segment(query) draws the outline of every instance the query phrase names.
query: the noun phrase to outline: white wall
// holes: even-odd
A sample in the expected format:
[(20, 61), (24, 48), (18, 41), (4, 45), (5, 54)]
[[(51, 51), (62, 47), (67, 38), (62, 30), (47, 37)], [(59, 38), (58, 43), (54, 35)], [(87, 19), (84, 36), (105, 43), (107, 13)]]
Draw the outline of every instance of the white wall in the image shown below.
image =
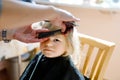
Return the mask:
[(119, 70), (120, 66), (120, 49), (119, 51), (120, 47), (120, 35), (119, 37), (120, 33), (120, 11), (114, 12), (109, 12), (109, 10), (107, 11), (102, 10), (93, 8), (76, 7), (64, 6), (57, 6), (59, 7), (67, 10), (73, 13), (73, 14), (81, 19), (79, 29), (80, 32), (86, 34), (96, 37), (110, 41), (111, 41), (116, 43), (116, 46), (112, 56), (108, 65), (107, 72), (106, 70), (105, 78), (108, 80), (120, 80), (120, 68)]

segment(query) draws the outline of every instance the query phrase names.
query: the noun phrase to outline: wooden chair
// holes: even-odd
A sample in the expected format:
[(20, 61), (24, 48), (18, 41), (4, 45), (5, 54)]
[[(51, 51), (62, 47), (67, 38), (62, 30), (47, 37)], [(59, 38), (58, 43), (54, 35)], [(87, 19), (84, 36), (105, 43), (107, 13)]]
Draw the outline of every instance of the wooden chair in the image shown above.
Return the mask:
[[(81, 47), (84, 54), (85, 47), (86, 49), (85, 45), (87, 45), (87, 50), (83, 63), (81, 67), (82, 67), (81, 70), (82, 74), (90, 78), (90, 80), (103, 80), (104, 74), (107, 67), (107, 65), (109, 61), (115, 46), (115, 43), (107, 41), (92, 37), (87, 35), (79, 34), (80, 39), (81, 43)], [(89, 74), (89, 75), (86, 74), (90, 73)], [(92, 58), (95, 57), (94, 59)], [(96, 48), (96, 52), (95, 50)]]

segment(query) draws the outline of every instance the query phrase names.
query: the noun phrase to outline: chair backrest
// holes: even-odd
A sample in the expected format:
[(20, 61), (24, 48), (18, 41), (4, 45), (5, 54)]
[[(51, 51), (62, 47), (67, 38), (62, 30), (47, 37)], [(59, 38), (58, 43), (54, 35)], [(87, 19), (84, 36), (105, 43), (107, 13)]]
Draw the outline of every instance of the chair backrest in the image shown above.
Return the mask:
[[(90, 79), (91, 80), (103, 80), (104, 74), (108, 63), (113, 52), (115, 45), (115, 43), (107, 41), (92, 37), (87, 35), (79, 34), (81, 44), (81, 48), (83, 52), (84, 54), (86, 54), (85, 56), (81, 70), (82, 74), (89, 77)], [(84, 46), (87, 45), (87, 47)], [(90, 73), (89, 74), (89, 75), (86, 74)], [(86, 51), (86, 53), (85, 53), (84, 52)]]

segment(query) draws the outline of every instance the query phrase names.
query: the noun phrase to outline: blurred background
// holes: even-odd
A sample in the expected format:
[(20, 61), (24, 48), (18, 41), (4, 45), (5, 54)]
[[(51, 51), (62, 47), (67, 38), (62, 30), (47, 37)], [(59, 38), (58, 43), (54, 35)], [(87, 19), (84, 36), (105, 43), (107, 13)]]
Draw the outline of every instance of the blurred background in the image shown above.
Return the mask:
[[(79, 26), (77, 27), (79, 32), (85, 34), (98, 38), (110, 41), (116, 43), (116, 46), (109, 62), (104, 78), (104, 80), (120, 80), (120, 61), (120, 36), (120, 0), (24, 0), (26, 1), (38, 4), (52, 5), (63, 9), (67, 10), (73, 14), (77, 17), (81, 19), (79, 23), (78, 21)], [(2, 76), (1, 72), (2, 74), (4, 72), (5, 75), (10, 75), (9, 71), (10, 72), (13, 72), (12, 76), (15, 78), (11, 80), (18, 80), (19, 76), (22, 72), (23, 71), (25, 66), (20, 64), (18, 64), (22, 62), (18, 60), (21, 59), (21, 55), (28, 51), (35, 50), (33, 49), (39, 45), (40, 44), (27, 44), (19, 42), (19, 41), (14, 40), (10, 43), (5, 44), (2, 42), (0, 42), (0, 71), (0, 80), (9, 80), (10, 78), (6, 77), (8, 78), (2, 79), (3, 74)], [(5, 69), (1, 69), (5, 66), (2, 66), (3, 64), (8, 67)], [(24, 63), (27, 64), (28, 62)], [(15, 71), (16, 74), (14, 74)], [(27, 54), (26, 57), (28, 56)], [(8, 70), (9, 72), (6, 71)], [(48, 15), (50, 15), (49, 13)], [(14, 69), (14, 72), (13, 71)]]

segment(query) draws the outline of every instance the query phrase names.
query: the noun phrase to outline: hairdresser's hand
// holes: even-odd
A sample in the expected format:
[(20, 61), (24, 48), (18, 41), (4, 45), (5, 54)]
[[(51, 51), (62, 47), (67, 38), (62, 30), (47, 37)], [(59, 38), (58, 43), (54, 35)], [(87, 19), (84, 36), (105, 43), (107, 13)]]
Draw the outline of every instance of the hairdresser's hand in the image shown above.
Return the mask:
[(70, 12), (60, 9), (56, 8), (57, 14), (56, 13), (57, 16), (52, 20), (50, 21), (57, 26), (63, 27), (62, 28), (63, 33), (64, 32), (66, 28), (65, 23), (64, 25), (63, 21), (76, 21), (74, 22), (80, 21), (80, 19), (75, 17), (76, 16), (73, 16)]
[(42, 42), (46, 40), (47, 40), (47, 38), (39, 39), (36, 37), (36, 34), (39, 32), (45, 32), (49, 30), (42, 30), (44, 29), (40, 30), (33, 30), (31, 27), (31, 25), (27, 25), (29, 26), (22, 27), (15, 30), (13, 38), (26, 43), (31, 43), (38, 42)]

